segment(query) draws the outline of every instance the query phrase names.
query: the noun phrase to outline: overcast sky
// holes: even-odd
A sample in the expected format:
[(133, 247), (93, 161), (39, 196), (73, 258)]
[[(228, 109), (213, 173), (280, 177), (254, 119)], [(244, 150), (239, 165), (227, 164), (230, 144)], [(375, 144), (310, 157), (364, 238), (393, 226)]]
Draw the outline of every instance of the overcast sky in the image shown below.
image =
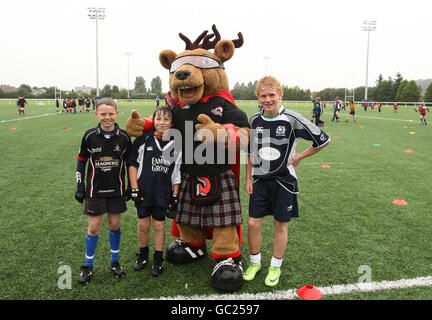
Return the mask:
[[(367, 32), (362, 31), (363, 20), (376, 20), (376, 31), (370, 33), (369, 68), (368, 86), (373, 86), (380, 73), (386, 78), (400, 72), (405, 79), (412, 80), (432, 78), (432, 0), (304, 0), (300, 1), (264, 0), (220, 0), (216, 1), (192, 0), (175, 1), (113, 0), (32, 0), (3, 0), (0, 11), (0, 83), (18, 86), (24, 83), (32, 86), (54, 86), (66, 90), (82, 85), (96, 87), (95, 21), (88, 18), (88, 7), (106, 7), (106, 19), (99, 22), (99, 85), (100, 89), (106, 84), (132, 88), (136, 76), (143, 76), (149, 88), (152, 77), (161, 76), (164, 91), (168, 91), (168, 71), (159, 64), (158, 55), (161, 50), (170, 49), (178, 53), (184, 50), (184, 43), (178, 36), (179, 31), (193, 40), (204, 30), (211, 32), (212, 23), (216, 25), (223, 39), (236, 39), (238, 31), (243, 33), (244, 44), (225, 65), (231, 88), (237, 83), (259, 80), (266, 72), (278, 78), (283, 84), (291, 87), (297, 85), (304, 89), (319, 90), (325, 88), (355, 87), (365, 85), (366, 69)], [(129, 74), (128, 81), (128, 59), (125, 52), (131, 52)]]

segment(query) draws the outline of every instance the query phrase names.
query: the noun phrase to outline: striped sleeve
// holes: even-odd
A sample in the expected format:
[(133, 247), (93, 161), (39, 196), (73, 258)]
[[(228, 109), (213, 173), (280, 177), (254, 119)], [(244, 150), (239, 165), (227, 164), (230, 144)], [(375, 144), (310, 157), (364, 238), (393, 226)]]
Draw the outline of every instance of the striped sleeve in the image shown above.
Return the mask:
[(311, 141), (313, 142), (312, 147), (317, 148), (321, 147), (329, 142), (330, 140), (329, 136), (317, 126), (307, 119), (301, 115), (297, 113), (292, 111), (286, 110), (285, 114), (289, 119), (292, 126), (294, 130), (294, 134), (295, 138), (299, 138)]

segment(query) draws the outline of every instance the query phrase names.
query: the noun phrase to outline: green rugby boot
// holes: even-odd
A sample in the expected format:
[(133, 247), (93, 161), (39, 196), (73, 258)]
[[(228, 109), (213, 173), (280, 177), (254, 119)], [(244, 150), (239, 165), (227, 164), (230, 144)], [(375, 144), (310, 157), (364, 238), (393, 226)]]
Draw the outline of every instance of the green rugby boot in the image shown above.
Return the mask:
[(247, 269), (243, 274), (243, 279), (246, 281), (250, 281), (254, 279), (256, 275), (261, 269), (261, 264), (250, 263)]
[(272, 287), (277, 285), (278, 284), (281, 272), (281, 269), (276, 267), (270, 266), (269, 269), (268, 273), (265, 280), (265, 285)]

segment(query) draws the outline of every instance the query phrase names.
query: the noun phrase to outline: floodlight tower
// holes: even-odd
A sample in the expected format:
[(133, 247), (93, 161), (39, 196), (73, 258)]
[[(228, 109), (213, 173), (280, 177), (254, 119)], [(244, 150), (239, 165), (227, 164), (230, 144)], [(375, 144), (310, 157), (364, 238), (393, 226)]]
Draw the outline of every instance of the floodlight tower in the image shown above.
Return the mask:
[(268, 67), (267, 69), (268, 65), (268, 61), (270, 57), (269, 56), (265, 56), (263, 57), (265, 61), (265, 76), (267, 76), (268, 72), (267, 73)]
[(94, 19), (96, 23), (96, 74), (96, 96), (99, 96), (99, 76), (98, 55), (98, 21), (101, 20), (105, 19), (105, 8), (100, 8), (88, 7), (88, 15), (90, 19)]
[(129, 96), (129, 64), (130, 56), (133, 54), (130, 52), (126, 52), (125, 54), (127, 57), (128, 65), (127, 69), (128, 67), (127, 72), (127, 83), (128, 97), (127, 95), (128, 101), (130, 97)]
[(362, 29), (363, 31), (367, 31), (367, 48), (366, 67), (366, 72), (365, 91), (365, 100), (369, 99), (368, 98), (368, 70), (369, 50), (369, 40), (370, 32), (376, 30), (376, 21), (374, 20), (364, 20)]

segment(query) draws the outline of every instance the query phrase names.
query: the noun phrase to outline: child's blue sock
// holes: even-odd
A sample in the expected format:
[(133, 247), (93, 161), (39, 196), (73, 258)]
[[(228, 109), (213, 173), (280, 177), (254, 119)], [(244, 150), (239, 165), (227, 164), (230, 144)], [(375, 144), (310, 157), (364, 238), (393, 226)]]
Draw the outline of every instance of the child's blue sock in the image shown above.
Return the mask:
[(87, 232), (85, 242), (86, 251), (85, 258), (85, 265), (88, 266), (93, 267), (93, 265), (95, 254), (97, 244), (98, 240), (98, 235), (92, 236), (90, 236)]
[(121, 236), (121, 230), (119, 227), (116, 231), (115, 229), (114, 231), (109, 229), (109, 239), (111, 251), (111, 263), (118, 261), (119, 252)]

